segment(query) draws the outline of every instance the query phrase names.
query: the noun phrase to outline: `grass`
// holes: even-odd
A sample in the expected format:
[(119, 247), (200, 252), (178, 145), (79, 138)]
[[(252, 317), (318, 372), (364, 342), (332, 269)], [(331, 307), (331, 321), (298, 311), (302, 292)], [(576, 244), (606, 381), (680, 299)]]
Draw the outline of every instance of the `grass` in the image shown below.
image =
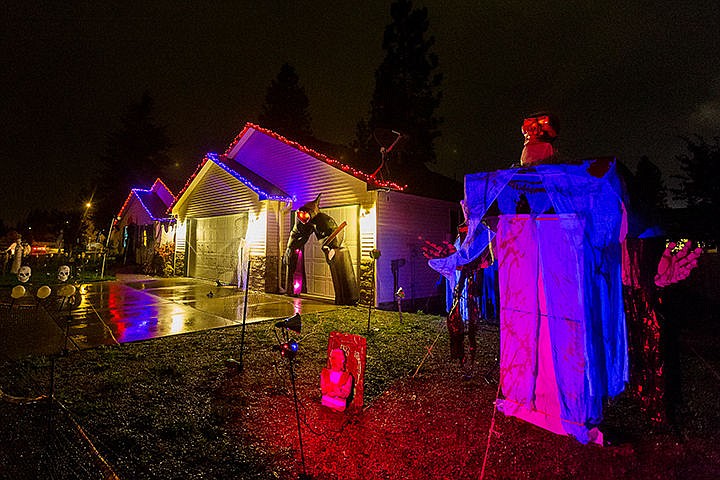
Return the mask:
[[(226, 359), (239, 356), (241, 330), (235, 327), (72, 353), (56, 360), (56, 397), (89, 432), (95, 432), (97, 441), (122, 478), (189, 478), (178, 473), (178, 464), (198, 473), (212, 458), (213, 470), (222, 473), (222, 478), (237, 478), (249, 474), (265, 478), (270, 460), (267, 453), (258, 454), (251, 439), (242, 435), (228, 439), (229, 432), (238, 422), (238, 409), (251, 404), (257, 394), (288, 397), (290, 386), (286, 363), (272, 347), (278, 343), (273, 324), (249, 324), (245, 337), (244, 368), (242, 373), (226, 365)], [(294, 335), (300, 346), (295, 371), (302, 389), (319, 389), (319, 373), (325, 362), (328, 335), (334, 330), (366, 335), (368, 346), (365, 404), (370, 405), (398, 378), (414, 371), (439, 331), (441, 318), (425, 315), (404, 314), (402, 324), (396, 313), (373, 311), (371, 331), (367, 333), (367, 309), (345, 308), (331, 313), (303, 316), (303, 333)], [(45, 390), (50, 359), (30, 358), (5, 367), (0, 375), (0, 385), (9, 392), (19, 377), (24, 377), (23, 394)]]
[[(501, 415), (492, 416), (497, 385), (483, 378), (494, 366), (498, 348), (497, 328), (483, 329), (473, 378), (464, 381), (460, 369), (450, 361), (443, 318), (430, 315), (404, 313), (402, 324), (396, 312), (372, 311), (371, 330), (367, 331), (367, 309), (349, 307), (314, 315), (303, 315), (302, 334), (291, 334), (301, 345), (295, 365), (305, 460), (303, 467), (287, 363), (273, 347), (279, 342), (272, 322), (247, 326), (242, 372), (225, 361), (240, 355), (241, 328), (233, 327), (71, 353), (56, 360), (56, 397), (93, 441), (100, 453), (122, 479), (251, 479), (296, 478), (304, 470), (317, 479), (391, 479), (479, 478), (485, 465), (485, 479), (545, 478), (720, 478), (720, 417), (717, 411), (720, 383), (712, 378), (720, 363), (719, 335), (683, 328), (682, 351), (684, 407), (682, 424), (674, 431), (645, 421), (637, 406), (625, 396), (607, 405), (607, 428), (623, 431), (628, 439), (614, 447), (589, 446)], [(86, 450), (64, 415), (46, 405), (16, 405), (0, 401), (0, 478), (103, 478), (100, 466)], [(319, 407), (319, 373), (325, 365), (328, 337), (331, 331), (361, 334), (367, 338), (366, 390), (363, 410), (339, 415)], [(50, 358), (44, 357), (0, 364), (0, 388), (14, 395), (45, 392), (48, 385)]]

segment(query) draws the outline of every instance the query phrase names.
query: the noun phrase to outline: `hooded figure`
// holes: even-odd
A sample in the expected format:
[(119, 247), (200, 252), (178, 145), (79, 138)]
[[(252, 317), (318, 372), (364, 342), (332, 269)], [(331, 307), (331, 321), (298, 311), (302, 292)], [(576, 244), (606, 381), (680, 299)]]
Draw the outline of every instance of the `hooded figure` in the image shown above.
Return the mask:
[(330, 267), (335, 295), (335, 303), (339, 305), (351, 305), (357, 303), (359, 296), (359, 292), (350, 254), (342, 244), (343, 239), (342, 230), (344, 224), (339, 227), (333, 218), (321, 212), (319, 208), (320, 193), (316, 199), (303, 205), (296, 213), (296, 221), (290, 233), (287, 245), (285, 256), (287, 266), (286, 277), (286, 291), (290, 295), (298, 295), (302, 292), (305, 281), (305, 276), (303, 260), (304, 247), (311, 235), (315, 234), (317, 240), (323, 242), (322, 248)]

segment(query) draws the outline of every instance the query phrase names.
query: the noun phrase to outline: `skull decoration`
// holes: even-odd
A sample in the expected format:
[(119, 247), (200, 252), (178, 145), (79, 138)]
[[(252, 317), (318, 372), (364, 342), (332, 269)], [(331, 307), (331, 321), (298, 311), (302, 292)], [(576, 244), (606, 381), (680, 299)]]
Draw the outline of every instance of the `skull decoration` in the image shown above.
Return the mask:
[(552, 144), (558, 135), (559, 129), (559, 123), (557, 119), (554, 115), (546, 113), (538, 113), (527, 118), (523, 121), (522, 132), (525, 140), (521, 158), (521, 166), (527, 166), (553, 162), (555, 158), (555, 151)]
[(57, 275), (57, 280), (62, 283), (67, 282), (70, 276), (70, 267), (66, 265), (61, 265), (58, 270)]
[(31, 268), (25, 265), (20, 267), (17, 274), (18, 281), (21, 283), (27, 283), (30, 279), (32, 273), (31, 272)]
[(546, 142), (551, 143), (556, 139), (559, 130), (557, 118), (554, 115), (545, 113), (538, 113), (523, 120), (522, 131), (525, 141), (525, 145), (533, 143)]

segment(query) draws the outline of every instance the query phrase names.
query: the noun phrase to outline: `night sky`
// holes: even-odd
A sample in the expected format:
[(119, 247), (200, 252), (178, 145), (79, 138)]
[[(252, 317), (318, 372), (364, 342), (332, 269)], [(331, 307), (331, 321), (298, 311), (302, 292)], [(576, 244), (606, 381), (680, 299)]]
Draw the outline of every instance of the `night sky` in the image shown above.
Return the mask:
[[(78, 208), (76, 191), (83, 185), (92, 189), (92, 178), (109, 133), (118, 128), (120, 116), (148, 90), (156, 101), (156, 120), (168, 128), (179, 180), (191, 173), (206, 151), (222, 151), (247, 121), (256, 121), (267, 88), (285, 61), (295, 67), (309, 98), (315, 136), (326, 141), (347, 144), (353, 139), (356, 122), (368, 113), (374, 82), (374, 72), (384, 56), (381, 44), (384, 27), (390, 22), (389, 1), (374, 0), (325, 2), (292, 0), (256, 2), (237, 0), (198, 2), (155, 0), (147, 2), (83, 1), (9, 1), (0, 6), (3, 67), (0, 71), (2, 97), (2, 199), (0, 217), (7, 225), (21, 219), (30, 208)], [(427, 7), (443, 75), (442, 136), (436, 145), (439, 159), (435, 169), (459, 179), (466, 173), (507, 167), (518, 159), (522, 148), (520, 125), (524, 115), (542, 109), (556, 112), (562, 122), (558, 150), (568, 158), (614, 155), (632, 166), (645, 153), (669, 175), (676, 173), (673, 157), (683, 151), (679, 135), (702, 134), (709, 138), (720, 133), (720, 5), (713, 1), (653, 2), (548, 2), (427, 0), (413, 4)]]

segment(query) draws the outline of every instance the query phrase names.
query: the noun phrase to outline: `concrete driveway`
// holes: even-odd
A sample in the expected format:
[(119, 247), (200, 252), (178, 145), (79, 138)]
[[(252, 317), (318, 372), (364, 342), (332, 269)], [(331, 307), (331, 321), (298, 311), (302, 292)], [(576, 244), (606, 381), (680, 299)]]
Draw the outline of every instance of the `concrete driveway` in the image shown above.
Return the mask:
[[(83, 349), (106, 345), (151, 339), (171, 335), (242, 324), (245, 307), (245, 292), (233, 287), (218, 286), (210, 282), (189, 278), (159, 278), (131, 275), (118, 277), (117, 281), (81, 284), (82, 300), (78, 308), (67, 315), (47, 306), (16, 305), (11, 309), (4, 305), (0, 317), (0, 355), (10, 358), (28, 354), (44, 354), (53, 353), (63, 349)], [(287, 318), (297, 313), (310, 313), (335, 309), (336, 305), (304, 298), (295, 298), (250, 291), (245, 312), (247, 323)], [(64, 334), (67, 329), (67, 342)]]

